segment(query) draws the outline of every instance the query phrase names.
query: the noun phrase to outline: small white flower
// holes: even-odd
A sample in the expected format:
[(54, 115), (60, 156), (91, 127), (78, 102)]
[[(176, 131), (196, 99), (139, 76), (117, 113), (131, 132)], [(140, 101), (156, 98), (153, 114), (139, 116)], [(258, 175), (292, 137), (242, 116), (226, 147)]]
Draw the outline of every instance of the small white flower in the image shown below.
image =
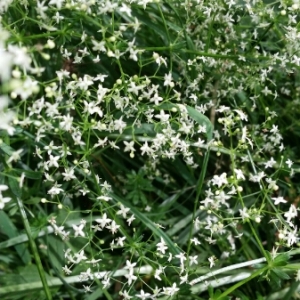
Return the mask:
[(213, 256), (209, 257), (208, 259), (210, 263), (210, 268), (212, 268), (215, 264), (215, 257)]
[(168, 296), (172, 296), (179, 291), (179, 287), (178, 289), (176, 283), (173, 283), (172, 287), (166, 287), (168, 288), (163, 287), (163, 293)]
[(281, 203), (287, 203), (287, 201), (282, 197), (275, 197), (270, 199), (274, 200), (274, 205), (277, 205)]
[(20, 149), (19, 150), (12, 152), (11, 156), (10, 157), (7, 161), (8, 164), (14, 161), (14, 162), (19, 160), (21, 158), (20, 155), (23, 151), (24, 150)]
[(157, 243), (157, 251), (162, 252), (160, 253), (165, 254), (165, 252), (168, 248), (166, 245), (166, 244), (163, 238), (161, 236), (161, 242)]
[(3, 209), (5, 205), (5, 203), (7, 203), (12, 200), (11, 199), (10, 197), (3, 197), (1, 193), (0, 194), (0, 209)]
[(245, 180), (245, 177), (242, 171), (243, 170), (238, 169), (234, 169), (235, 175), (236, 173), (236, 178), (239, 180)]
[(83, 233), (83, 229), (85, 225), (86, 224), (81, 223), (79, 226), (73, 225), (72, 226), (75, 232), (75, 237), (80, 236), (84, 237), (85, 235), (84, 231)]
[(287, 164), (290, 169), (293, 163), (289, 158), (286, 162), (286, 164)]

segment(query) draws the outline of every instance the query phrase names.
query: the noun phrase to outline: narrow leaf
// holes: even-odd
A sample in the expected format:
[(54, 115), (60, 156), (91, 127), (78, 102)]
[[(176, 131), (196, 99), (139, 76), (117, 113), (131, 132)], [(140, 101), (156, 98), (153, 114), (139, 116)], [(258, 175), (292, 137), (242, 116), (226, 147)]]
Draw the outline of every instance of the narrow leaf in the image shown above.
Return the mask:
[(212, 140), (213, 130), (213, 126), (211, 122), (206, 116), (195, 109), (189, 106), (186, 106), (189, 116), (194, 119), (197, 123), (201, 125), (205, 125), (208, 142)]

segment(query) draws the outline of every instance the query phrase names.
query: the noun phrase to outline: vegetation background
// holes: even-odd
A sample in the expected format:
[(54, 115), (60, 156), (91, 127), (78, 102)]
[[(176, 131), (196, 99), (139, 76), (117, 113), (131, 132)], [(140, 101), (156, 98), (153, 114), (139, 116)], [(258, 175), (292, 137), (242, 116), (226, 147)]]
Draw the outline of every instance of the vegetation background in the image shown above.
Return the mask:
[(299, 71), (300, 62), (299, 1), (225, 0), (126, 0), (0, 0), (0, 241), (0, 299), (215, 299), (296, 299), (300, 290), (298, 213), (299, 193), (300, 90)]

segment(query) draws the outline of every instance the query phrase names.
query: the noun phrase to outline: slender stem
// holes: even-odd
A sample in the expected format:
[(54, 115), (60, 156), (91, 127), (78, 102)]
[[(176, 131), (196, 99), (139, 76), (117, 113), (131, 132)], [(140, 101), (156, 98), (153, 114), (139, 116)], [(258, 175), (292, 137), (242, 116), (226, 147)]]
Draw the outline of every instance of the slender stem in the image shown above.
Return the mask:
[[(194, 220), (197, 209), (197, 207), (199, 203), (199, 199), (202, 189), (207, 168), (209, 158), (210, 150), (208, 147), (206, 154), (205, 152), (205, 154), (200, 175), (196, 188), (197, 189), (196, 196), (194, 204), (193, 215), (192, 220)], [(189, 241), (187, 251), (187, 257), (189, 254), (191, 245), (191, 241), (193, 230), (193, 224), (191, 224), (191, 226), (189, 234)]]
[(266, 256), (266, 252), (262, 244), (260, 239), (257, 234), (250, 220), (249, 223), (249, 224), (252, 232), (254, 236), (257, 243), (258, 243), (259, 247), (260, 248), (262, 253), (265, 257), (267, 259), (268, 263), (270, 263), (269, 258), (269, 257), (267, 254)]
[(27, 233), (29, 244), (31, 248), (37, 267), (43, 286), (47, 300), (52, 300), (52, 298), (50, 290), (48, 286), (44, 271), (38, 251), (37, 247), (33, 238), (31, 234), (30, 226), (27, 217), (23, 204), (20, 198), (16, 197), (16, 201), (19, 208), (26, 233)]

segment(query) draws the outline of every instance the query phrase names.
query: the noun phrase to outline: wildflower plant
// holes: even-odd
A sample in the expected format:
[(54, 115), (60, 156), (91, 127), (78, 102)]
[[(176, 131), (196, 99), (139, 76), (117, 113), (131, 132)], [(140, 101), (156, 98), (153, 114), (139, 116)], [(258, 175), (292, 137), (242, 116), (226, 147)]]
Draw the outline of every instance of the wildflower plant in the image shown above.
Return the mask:
[(298, 290), (299, 264), (296, 256), (299, 252), (298, 214), (299, 190), (296, 179), (299, 173), (297, 151), (299, 132), (299, 1), (234, 1), (92, 0), (7, 1), (0, 3), (0, 139), (0, 217), (1, 223), (0, 292), (7, 300), (21, 297), (41, 299), (183, 299), (253, 299), (270, 296), (274, 299), (289, 297)]

